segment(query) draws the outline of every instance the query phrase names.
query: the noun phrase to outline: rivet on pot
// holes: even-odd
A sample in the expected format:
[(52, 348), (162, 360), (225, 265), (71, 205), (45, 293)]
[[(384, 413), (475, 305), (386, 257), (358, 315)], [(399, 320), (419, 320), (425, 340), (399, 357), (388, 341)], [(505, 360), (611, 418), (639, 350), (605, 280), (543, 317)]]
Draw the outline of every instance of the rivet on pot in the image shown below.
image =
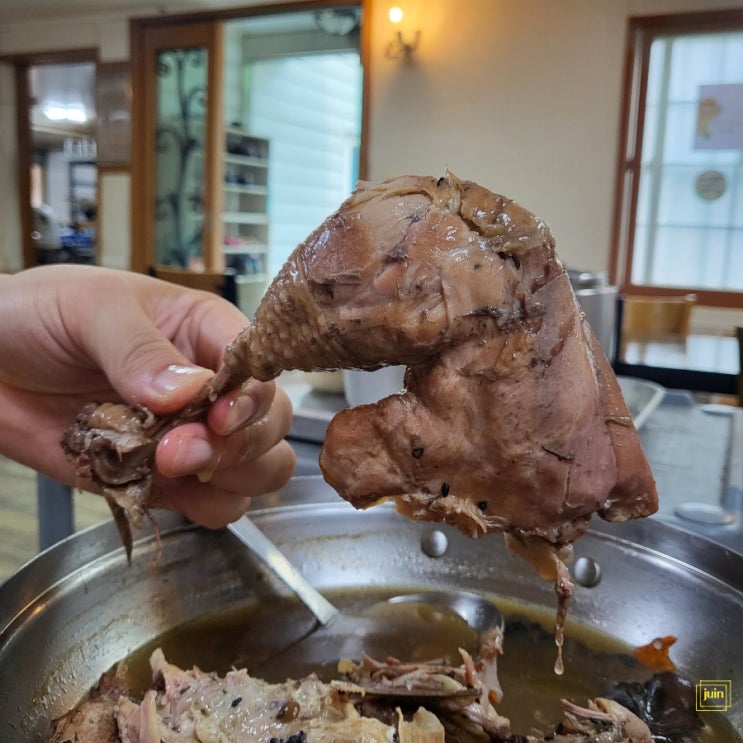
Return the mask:
[(573, 569), (573, 575), (576, 582), (582, 586), (587, 587), (594, 587), (600, 582), (602, 573), (601, 568), (598, 562), (592, 558), (588, 557), (581, 557), (576, 560)]
[(421, 549), (428, 557), (437, 558), (443, 556), (446, 552), (448, 548), (448, 540), (446, 536), (442, 531), (437, 530), (433, 530), (424, 534), (421, 540)]

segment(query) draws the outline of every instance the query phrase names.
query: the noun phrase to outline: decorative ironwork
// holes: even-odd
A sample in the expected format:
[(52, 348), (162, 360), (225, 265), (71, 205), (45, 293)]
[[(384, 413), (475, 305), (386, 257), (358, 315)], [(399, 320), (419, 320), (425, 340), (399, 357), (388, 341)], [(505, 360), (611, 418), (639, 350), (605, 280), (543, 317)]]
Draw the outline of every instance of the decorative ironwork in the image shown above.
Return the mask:
[[(204, 48), (166, 50), (158, 56), (157, 76), (160, 80), (158, 95), (159, 120), (156, 132), (157, 172), (157, 188), (155, 218), (157, 223), (157, 262), (165, 265), (189, 268), (195, 258), (203, 257), (204, 193), (203, 159), (207, 94), (205, 79), (207, 52)], [(195, 70), (201, 71), (198, 75), (188, 74)]]

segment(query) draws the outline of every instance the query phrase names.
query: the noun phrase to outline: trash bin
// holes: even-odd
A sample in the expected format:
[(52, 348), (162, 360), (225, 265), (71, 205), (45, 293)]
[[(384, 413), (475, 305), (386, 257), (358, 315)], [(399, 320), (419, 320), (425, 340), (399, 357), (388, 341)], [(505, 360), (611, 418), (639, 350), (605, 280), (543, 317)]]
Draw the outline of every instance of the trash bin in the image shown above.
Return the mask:
[(618, 288), (608, 284), (608, 273), (604, 271), (596, 272), (574, 269), (568, 269), (568, 274), (577, 300), (587, 319), (610, 361), (614, 362)]

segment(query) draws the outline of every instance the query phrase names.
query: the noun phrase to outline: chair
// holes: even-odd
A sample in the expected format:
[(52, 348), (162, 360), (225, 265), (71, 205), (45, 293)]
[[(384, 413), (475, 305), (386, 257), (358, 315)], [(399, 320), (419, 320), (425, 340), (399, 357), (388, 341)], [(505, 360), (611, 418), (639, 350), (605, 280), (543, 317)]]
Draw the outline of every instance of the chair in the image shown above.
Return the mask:
[(693, 293), (682, 296), (623, 296), (622, 301), (621, 335), (623, 339), (633, 339), (663, 336), (677, 336), (684, 337), (688, 335), (691, 317), (697, 298)]
[(222, 272), (195, 272), (173, 267), (158, 266), (149, 269), (150, 275), (160, 279), (191, 288), (216, 293), (233, 303), (237, 305), (237, 288), (234, 269), (226, 269)]

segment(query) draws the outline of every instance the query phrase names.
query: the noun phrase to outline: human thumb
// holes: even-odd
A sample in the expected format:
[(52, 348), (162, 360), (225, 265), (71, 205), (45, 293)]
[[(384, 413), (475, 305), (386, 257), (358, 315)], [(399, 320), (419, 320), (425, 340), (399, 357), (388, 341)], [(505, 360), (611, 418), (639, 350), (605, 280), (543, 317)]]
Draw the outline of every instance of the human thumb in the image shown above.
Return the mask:
[(147, 407), (157, 414), (174, 412), (187, 405), (213, 375), (213, 371), (193, 363), (176, 348), (141, 307), (134, 305), (126, 308), (116, 316), (116, 333), (111, 333), (111, 325), (95, 339), (91, 339), (90, 352), (99, 362), (110, 383), (125, 401)]

